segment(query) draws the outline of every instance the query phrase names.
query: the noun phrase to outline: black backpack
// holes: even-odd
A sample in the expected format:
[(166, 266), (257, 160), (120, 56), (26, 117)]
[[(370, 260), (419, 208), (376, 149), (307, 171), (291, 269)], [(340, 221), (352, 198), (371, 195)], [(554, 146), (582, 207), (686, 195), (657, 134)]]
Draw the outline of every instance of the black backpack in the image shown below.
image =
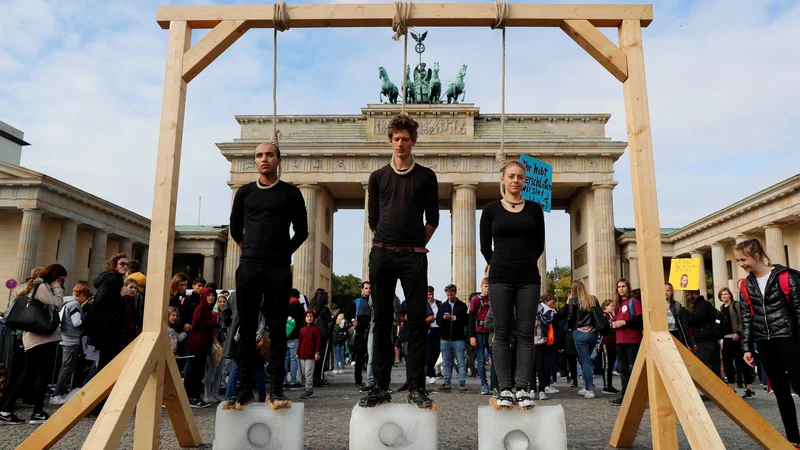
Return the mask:
[(723, 339), (726, 334), (728, 334), (727, 331), (731, 329), (730, 323), (729, 316), (725, 314), (719, 309), (714, 308), (715, 314), (714, 318), (713, 331), (714, 337), (717, 339)]
[(343, 320), (339, 328), (339, 330), (337, 336), (337, 340), (340, 342), (348, 341), (347, 340), (349, 336), (348, 334), (349, 324), (347, 319)]

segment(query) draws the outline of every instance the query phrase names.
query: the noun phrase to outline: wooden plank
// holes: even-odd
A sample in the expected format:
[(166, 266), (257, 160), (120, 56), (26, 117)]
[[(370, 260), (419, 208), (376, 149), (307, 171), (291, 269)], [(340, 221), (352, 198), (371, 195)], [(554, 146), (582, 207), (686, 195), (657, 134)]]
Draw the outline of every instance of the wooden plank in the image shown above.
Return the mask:
[(628, 78), (627, 59), (625, 54), (609, 39), (593, 25), (588, 20), (564, 20), (560, 28), (585, 50), (618, 80), (623, 82)]
[(650, 333), (650, 354), (657, 368), (688, 442), (692, 449), (720, 449), (725, 448), (709, 414), (700, 397), (670, 333), (666, 331)]
[(101, 413), (95, 422), (82, 448), (84, 450), (95, 450), (99, 449), (112, 450), (117, 448), (138, 400), (153, 369), (159, 358), (163, 358), (163, 341), (167, 338), (157, 333), (142, 333), (137, 344), (111, 392)]
[(764, 449), (793, 450), (795, 447), (765, 419), (760, 415), (744, 400), (730, 388), (685, 347), (676, 342), (676, 346), (690, 375), (699, 389), (707, 396), (735, 423), (743, 430), (752, 437), (754, 441)]
[[(172, 358), (171, 349), (169, 355), (162, 355), (156, 363), (148, 378), (144, 389), (136, 407), (134, 434), (134, 450), (155, 450), (159, 448), (161, 425), (163, 390), (164, 385), (165, 357)], [(168, 342), (168, 338), (163, 340)]]
[(666, 310), (664, 306), (664, 276), (653, 153), (640, 23), (636, 20), (623, 20), (619, 33), (620, 47), (627, 57), (628, 77), (623, 84), (631, 173), (635, 219), (637, 248), (639, 256), (640, 286), (642, 291), (643, 315), (645, 334), (649, 331), (667, 331)]
[(144, 332), (162, 333), (165, 326), (168, 308), (170, 282), (172, 275), (172, 264), (174, 241), (175, 220), (186, 94), (187, 83), (182, 79), (183, 58), (191, 43), (191, 30), (185, 22), (174, 22), (170, 27), (158, 146), (150, 237), (148, 265), (148, 283), (146, 295), (144, 325)]
[(625, 397), (618, 413), (609, 444), (615, 448), (628, 448), (632, 447), (639, 429), (649, 398), (647, 380), (647, 360), (648, 356), (647, 337), (642, 342), (629, 381)]
[[(165, 359), (164, 388), (164, 394), (163, 401), (165, 406), (173, 428), (176, 434), (178, 442), (181, 447), (199, 447), (202, 443), (202, 439), (197, 422), (193, 415), (185, 390), (182, 383), (180, 371), (173, 357), (169, 356)], [(171, 349), (168, 342), (166, 347), (171, 353)]]
[(651, 434), (652, 440), (652, 448), (660, 450), (669, 449), (678, 450), (677, 431), (677, 426), (675, 412), (672, 406), (662, 379), (658, 371), (652, 358), (647, 358), (647, 377), (650, 411)]
[[(587, 20), (597, 27), (618, 27), (623, 20), (635, 20), (643, 26), (649, 25), (653, 18), (652, 5), (618, 5), (530, 4), (514, 3), (511, 7), (507, 27), (560, 27), (562, 20)], [(380, 4), (288, 4), (287, 8), (291, 28), (350, 27), (391, 27), (395, 7), (390, 3)], [(215, 28), (222, 20), (247, 20), (252, 28), (273, 28), (273, 4), (259, 5), (194, 6), (159, 6), (156, 20), (162, 28), (168, 29), (170, 21), (187, 21), (191, 28)], [(410, 27), (459, 26), (491, 27), (495, 22), (496, 12), (494, 4), (428, 3), (414, 3), (408, 23)]]
[(249, 28), (246, 20), (232, 20), (230, 21), (223, 21), (207, 34), (197, 43), (188, 50), (183, 56), (182, 71), (183, 80), (187, 83), (191, 81), (244, 34)]
[(139, 343), (139, 338), (128, 346), (102, 370), (98, 373), (77, 393), (66, 403), (57, 409), (51, 418), (37, 428), (18, 448), (24, 450), (35, 450), (50, 449), (83, 418), (103, 400), (113, 388), (129, 359), (133, 348)]

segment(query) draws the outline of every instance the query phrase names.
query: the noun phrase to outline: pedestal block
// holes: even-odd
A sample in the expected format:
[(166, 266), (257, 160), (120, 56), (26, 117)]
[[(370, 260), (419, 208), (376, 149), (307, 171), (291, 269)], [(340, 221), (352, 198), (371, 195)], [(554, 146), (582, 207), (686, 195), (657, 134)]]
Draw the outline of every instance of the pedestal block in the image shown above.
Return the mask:
[(215, 438), (213, 446), (213, 450), (227, 450), (231, 449), (252, 450), (303, 450), (303, 433), (304, 403), (293, 403), (292, 408), (275, 410), (265, 403), (253, 403), (240, 410), (222, 410), (222, 403), (217, 407), (215, 427)]
[(490, 405), (478, 407), (478, 450), (558, 450), (567, 448), (567, 436), (564, 410), (561, 405), (551, 406), (536, 406), (532, 410), (524, 411), (518, 408), (511, 410), (496, 410)]
[(372, 408), (363, 408), (355, 405), (351, 415), (349, 441), (349, 450), (398, 450), (402, 449), (415, 450), (436, 450), (438, 439), (437, 412), (418, 408), (414, 405), (391, 403)]

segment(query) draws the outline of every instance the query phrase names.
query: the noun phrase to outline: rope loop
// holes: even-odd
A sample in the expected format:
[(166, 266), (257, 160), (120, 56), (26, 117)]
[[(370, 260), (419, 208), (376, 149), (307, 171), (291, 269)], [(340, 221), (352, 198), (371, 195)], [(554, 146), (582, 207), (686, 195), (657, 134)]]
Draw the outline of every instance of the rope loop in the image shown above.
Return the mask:
[(394, 1), (394, 15), (392, 25), (392, 30), (396, 32), (393, 38), (395, 41), (399, 41), (401, 37), (406, 36), (407, 39), (408, 27), (407, 22), (410, 17), (411, 9), (411, 1)]
[(289, 29), (289, 18), (286, 4), (284, 0), (278, 0), (273, 5), (273, 21), (275, 30), (283, 32)]
[(507, 21), (510, 15), (510, 1), (495, 0), (496, 16), (495, 24), (490, 28), (495, 29), (505, 29)]

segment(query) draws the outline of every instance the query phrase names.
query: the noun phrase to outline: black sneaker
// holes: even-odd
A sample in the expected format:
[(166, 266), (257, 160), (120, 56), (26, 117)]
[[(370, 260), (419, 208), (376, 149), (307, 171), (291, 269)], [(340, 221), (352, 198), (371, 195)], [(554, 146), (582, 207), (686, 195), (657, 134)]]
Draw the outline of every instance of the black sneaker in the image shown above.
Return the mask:
[(616, 398), (609, 401), (610, 404), (616, 406), (621, 406), (622, 403), (624, 398), (621, 394), (620, 396)]
[(237, 400), (235, 396), (225, 400), (222, 404), (222, 409), (225, 410), (234, 409), (237, 401)]
[(443, 384), (437, 389), (440, 391), (449, 391), (451, 390), (451, 386), (448, 384)]
[(407, 399), (407, 404), (412, 404), (422, 409), (430, 409), (434, 407), (434, 403), (425, 390), (425, 389), (418, 388), (409, 392)]
[(299, 383), (294, 383), (296, 384), (292, 384), (290, 387), (291, 390), (302, 389), (306, 388), (305, 387), (305, 386)]
[(189, 402), (191, 407), (194, 408), (207, 408), (211, 405), (208, 403), (200, 399), (194, 399)]
[(32, 424), (41, 424), (45, 422), (51, 416), (45, 412), (44, 411), (37, 413), (33, 413), (29, 422), (27, 423)]
[(253, 402), (254, 400), (253, 393), (251, 388), (245, 388), (243, 385), (239, 393), (234, 397), (235, 402), (234, 405), (236, 409), (241, 409), (245, 406)]
[(12, 413), (8, 415), (4, 415), (0, 414), (0, 424), (5, 425), (12, 425), (23, 424), (26, 422), (15, 415)]
[(460, 384), (459, 387), (459, 391), (463, 392), (466, 391), (467, 391), (466, 385), (464, 384)]
[(409, 390), (409, 387), (407, 382), (406, 381), (398, 390), (398, 392), (405, 392)]
[(602, 393), (607, 394), (619, 394), (619, 392), (616, 388), (612, 387), (605, 387), (607, 388), (603, 388)]
[(283, 388), (286, 389), (290, 389), (291, 385), (287, 382), (288, 383), (283, 383)]
[(744, 399), (751, 399), (756, 397), (755, 392), (749, 389), (747, 389), (742, 397)]
[(387, 392), (383, 390), (378, 387), (374, 387), (368, 394), (359, 401), (358, 405), (361, 407), (375, 407), (385, 403), (391, 403), (391, 395)]
[(313, 395), (313, 391), (308, 389), (299, 397), (302, 399), (307, 399), (311, 397)]
[(356, 388), (360, 393), (364, 388), (364, 384), (362, 383), (356, 383)]
[(374, 388), (374, 385), (369, 386), (363, 385), (361, 385), (360, 389), (359, 387), (359, 392), (363, 393), (367, 393), (371, 392)]

